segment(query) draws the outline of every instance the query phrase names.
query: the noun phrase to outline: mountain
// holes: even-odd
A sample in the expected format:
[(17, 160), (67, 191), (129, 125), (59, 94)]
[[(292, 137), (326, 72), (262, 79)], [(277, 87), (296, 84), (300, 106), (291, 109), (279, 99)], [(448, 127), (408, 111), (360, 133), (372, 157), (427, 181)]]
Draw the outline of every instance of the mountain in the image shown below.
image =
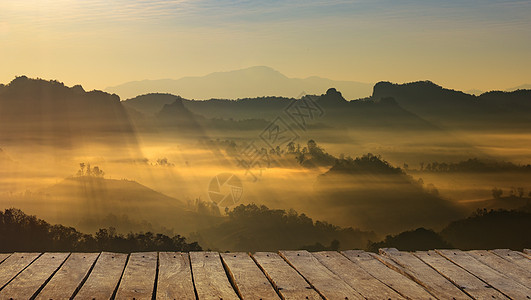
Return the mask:
[[(118, 180), (92, 176), (77, 176), (67, 178), (52, 186), (40, 190), (36, 195), (41, 195), (41, 202), (54, 204), (52, 210), (60, 212), (60, 216), (55, 219), (60, 222), (67, 224), (75, 224), (85, 231), (93, 231), (98, 229), (103, 217), (112, 212), (119, 212), (134, 221), (144, 220), (162, 226), (175, 229), (183, 233), (194, 231), (217, 223), (221, 217), (202, 214), (191, 210), (183, 201), (168, 196), (147, 187), (135, 181), (127, 180)], [(118, 229), (124, 231), (123, 227)]]
[(129, 98), (148, 93), (170, 93), (190, 99), (203, 99), (218, 98), (231, 99), (257, 97), (274, 95), (288, 97), (300, 97), (301, 93), (314, 94), (333, 86), (343, 91), (347, 98), (354, 99), (370, 95), (372, 84), (350, 81), (337, 81), (319, 77), (297, 78), (290, 78), (271, 68), (262, 65), (239, 70), (212, 73), (205, 76), (193, 77), (185, 77), (178, 79), (147, 80), (128, 82), (117, 86), (107, 87), (106, 91), (117, 94), (124, 98)]
[(511, 92), (509, 91), (524, 90), (531, 90), (531, 84), (525, 84), (511, 88), (507, 89), (506, 91), (507, 91)]
[(292, 209), (288, 211), (250, 204), (248, 205), (240, 205), (228, 212), (228, 218), (218, 225), (199, 231), (191, 236), (192, 240), (196, 240), (204, 247), (219, 249), (225, 251), (276, 251), (280, 249), (310, 249), (311, 245), (319, 246), (335, 244), (343, 249), (362, 248), (366, 246), (369, 240), (375, 240), (378, 236), (373, 232), (350, 228), (343, 228), (321, 221), (314, 221), (303, 213), (299, 214)]
[(341, 92), (334, 88), (329, 88), (325, 93), (318, 96), (312, 96), (303, 100), (299, 100), (292, 98), (274, 96), (251, 98), (244, 98), (235, 100), (221, 99), (212, 99), (200, 101), (183, 99), (177, 96), (172, 96), (165, 94), (150, 94), (123, 101), (125, 106), (135, 108), (146, 114), (158, 110), (167, 109), (163, 107), (177, 100), (182, 102), (184, 106), (194, 114), (208, 119), (243, 120), (255, 119), (272, 120), (284, 114), (287, 108), (303, 101), (315, 102), (323, 111), (319, 119), (316, 118), (310, 122), (318, 122), (333, 126), (366, 128), (395, 126), (413, 128), (417, 130), (437, 130), (434, 126), (410, 112), (402, 108), (397, 102), (390, 98), (373, 100), (369, 98), (347, 101)]
[(451, 128), (467, 129), (496, 128), (506, 127), (513, 129), (519, 128), (524, 129), (531, 125), (529, 114), (531, 110), (531, 90), (521, 90), (510, 92), (491, 91), (478, 96), (467, 94), (463, 92), (444, 88), (430, 81), (421, 81), (402, 84), (396, 84), (388, 82), (379, 82), (374, 87), (371, 98), (374, 102), (379, 99), (392, 98), (403, 108), (436, 125)]
[(153, 93), (142, 95), (126, 100), (121, 103), (136, 110), (144, 113), (150, 115), (154, 115), (160, 112), (160, 110), (167, 104), (171, 104), (182, 97), (171, 94), (163, 93)]
[(90, 143), (105, 137), (113, 137), (108, 140), (121, 145), (136, 145), (136, 140), (126, 112), (118, 96), (99, 91), (86, 92), (81, 86), (68, 87), (57, 81), (48, 81), (40, 79), (32, 79), (22, 76), (16, 78), (7, 85), (0, 88), (0, 143), (21, 143), (26, 141), (35, 144), (47, 144), (66, 147), (82, 143)]
[(439, 197), (438, 192), (433, 185), (425, 185), (415, 180), (398, 167), (394, 167), (379, 157), (370, 153), (356, 158), (338, 159), (330, 169), (319, 177), (314, 187), (319, 195), (320, 204), (329, 207), (333, 207), (335, 224), (343, 224), (348, 223), (365, 231), (369, 228), (379, 233), (393, 233), (423, 226), (430, 228), (439, 228), (463, 215), (460, 209), (452, 203)]

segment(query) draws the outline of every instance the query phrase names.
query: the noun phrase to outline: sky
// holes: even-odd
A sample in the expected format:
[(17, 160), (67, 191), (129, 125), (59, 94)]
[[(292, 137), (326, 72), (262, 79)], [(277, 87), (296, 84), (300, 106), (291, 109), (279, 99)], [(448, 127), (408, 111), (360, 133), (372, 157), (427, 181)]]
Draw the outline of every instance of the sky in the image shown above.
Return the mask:
[(506, 89), (531, 82), (531, 1), (455, 0), (438, 1), (430, 0), (263, 0), (259, 1), (197, 0), (0, 0), (0, 83), (6, 84), (19, 75), (59, 80), (68, 85), (82, 84), (86, 89), (100, 89), (134, 80), (172, 78), (176, 79), (186, 76), (201, 76), (213, 72), (234, 70), (259, 65), (272, 67), (289, 77), (302, 78), (317, 76), (333, 79), (366, 82), (390, 81), (400, 83), (427, 79), (446, 87), (462, 90), (477, 89), (481, 90)]

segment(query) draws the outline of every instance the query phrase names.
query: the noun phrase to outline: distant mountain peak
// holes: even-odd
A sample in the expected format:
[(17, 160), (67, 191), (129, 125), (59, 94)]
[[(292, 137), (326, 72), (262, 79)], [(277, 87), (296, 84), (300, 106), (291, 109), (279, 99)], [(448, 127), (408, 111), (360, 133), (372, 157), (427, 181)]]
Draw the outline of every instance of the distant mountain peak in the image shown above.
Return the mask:
[(243, 69), (211, 73), (203, 76), (189, 76), (176, 79), (149, 80), (128, 82), (117, 86), (105, 88), (110, 92), (119, 94), (124, 98), (132, 98), (139, 95), (157, 92), (179, 95), (187, 99), (235, 99), (252, 98), (268, 96), (297, 97), (303, 90), (308, 94), (317, 94), (332, 86), (339, 88), (348, 99), (364, 98), (370, 95), (372, 88), (372, 84), (352, 81), (337, 81), (316, 76), (304, 78), (291, 78), (270, 67), (264, 66), (251, 66)]
[(321, 104), (330, 104), (347, 103), (348, 101), (342, 96), (341, 92), (337, 91), (336, 88), (329, 88), (326, 92), (325, 94), (321, 95), (321, 96), (317, 101)]

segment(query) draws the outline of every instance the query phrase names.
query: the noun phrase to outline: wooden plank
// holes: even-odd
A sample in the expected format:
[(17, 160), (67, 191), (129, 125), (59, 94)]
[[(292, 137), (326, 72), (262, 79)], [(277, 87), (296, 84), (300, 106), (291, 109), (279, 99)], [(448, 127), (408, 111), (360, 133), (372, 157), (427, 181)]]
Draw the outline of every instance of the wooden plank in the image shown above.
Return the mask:
[(60, 267), (69, 255), (69, 253), (45, 253), (34, 261), (18, 275), (5, 287), (0, 292), (0, 299), (29, 299), (37, 293), (41, 287), (45, 285), (47, 281)]
[(308, 281), (323, 298), (328, 299), (364, 299), (361, 295), (345, 282), (338, 276), (329, 270), (316, 259), (312, 254), (304, 250), (299, 251), (280, 251), (280, 255)]
[(257, 300), (262, 299), (280, 299), (275, 290), (264, 274), (252, 259), (248, 253), (243, 253), (222, 253), (221, 256), (222, 260), (225, 265), (229, 275), (232, 279), (239, 294), (244, 299), (253, 299)]
[(428, 251), (418, 251), (413, 254), (432, 267), (445, 277), (463, 290), (475, 299), (508, 299), (508, 298), (470, 273), (432, 250)]
[(526, 269), (522, 268), (518, 265), (513, 263), (498, 256), (485, 250), (475, 250), (467, 252), (476, 259), (497, 271), (515, 280), (529, 288), (531, 285), (531, 269)]
[(375, 255), (359, 250), (349, 250), (347, 251), (341, 251), (342, 254), (362, 268), (367, 272), (403, 296), (409, 299), (437, 299), (430, 294), (422, 287), (405, 276), (389, 268), (380, 261), (374, 257)]
[(480, 262), (467, 253), (459, 250), (436, 250), (438, 253), (465, 269), (510, 298), (517, 299), (531, 299), (531, 290), (523, 285), (515, 281)]
[(252, 255), (252, 257), (256, 262), (277, 291), (281, 295), (283, 299), (290, 300), (308, 299), (313, 300), (322, 299), (316, 291), (307, 283), (305, 279), (282, 258), (278, 254), (270, 252), (259, 252)]
[(74, 299), (87, 300), (93, 300), (111, 299), (112, 296), (117, 287), (125, 267), (128, 256), (127, 254), (102, 252), (99, 256), (94, 266), (87, 279), (79, 291), (75, 296)]
[(501, 257), (502, 258), (512, 262), (527, 270), (531, 270), (531, 259), (527, 258), (524, 254), (520, 252), (507, 249), (498, 249), (494, 250), (490, 250), (490, 252), (495, 254)]
[(52, 299), (70, 299), (80, 287), (80, 285), (87, 275), (100, 253), (72, 253), (61, 267), (46, 285), (42, 291), (37, 295), (36, 299), (41, 299), (45, 300)]
[(214, 299), (218, 300), (222, 299), (224, 300), (239, 299), (236, 293), (230, 283), (223, 267), (219, 253), (215, 252), (189, 252), (193, 277), (197, 294), (199, 300), (205, 300)]
[(0, 263), (1, 263), (11, 255), (11, 253), (0, 253)]
[(156, 299), (173, 299), (194, 300), (196, 299), (193, 282), (189, 258), (188, 253), (172, 252), (159, 252), (159, 266), (157, 286)]
[(14, 254), (5, 259), (0, 266), (0, 290), (19, 273), (25, 268), (32, 262), (40, 256), (40, 253), (14, 253)]
[(322, 264), (357, 291), (364, 297), (369, 300), (384, 299), (405, 299), (399, 294), (368, 273), (358, 265), (336, 251), (324, 251), (311, 254)]
[(117, 291), (116, 299), (125, 299), (148, 300), (152, 299), (154, 290), (157, 267), (158, 256), (157, 252), (145, 252), (141, 253), (132, 253), (129, 258)]
[(433, 295), (440, 299), (453, 299), (457, 300), (464, 299), (470, 299), (470, 296), (467, 295), (435, 270), (411, 253), (399, 251), (394, 248), (384, 248), (379, 250), (381, 254), (387, 256), (403, 268), (395, 270), (408, 277), (426, 289)]

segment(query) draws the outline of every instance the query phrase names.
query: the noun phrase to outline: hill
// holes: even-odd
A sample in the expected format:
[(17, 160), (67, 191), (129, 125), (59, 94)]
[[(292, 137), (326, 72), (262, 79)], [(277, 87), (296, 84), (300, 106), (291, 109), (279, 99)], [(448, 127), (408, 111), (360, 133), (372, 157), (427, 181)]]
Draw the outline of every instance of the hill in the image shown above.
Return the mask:
[(228, 218), (221, 224), (202, 230), (191, 236), (192, 240), (196, 240), (204, 247), (233, 251), (276, 251), (280, 249), (313, 249), (317, 246), (329, 245), (333, 248), (349, 249), (366, 247), (368, 241), (376, 238), (375, 233), (351, 228), (341, 228), (325, 222), (314, 221), (303, 213), (299, 214), (293, 210), (288, 211), (250, 204), (238, 206), (228, 213)]
[(34, 195), (28, 196), (34, 198), (41, 194), (42, 213), (52, 210), (59, 213), (53, 221), (79, 226), (82, 231), (95, 231), (111, 211), (128, 217), (124, 219), (114, 218), (119, 224), (112, 224), (121, 232), (127, 232), (130, 228), (124, 228), (119, 225), (132, 226), (130, 221), (139, 222), (148, 222), (154, 226), (172, 228), (184, 234), (219, 222), (219, 216), (204, 214), (193, 210), (180, 200), (168, 196), (151, 189), (135, 181), (109, 179), (93, 176), (78, 176), (67, 178), (57, 184), (41, 190)]
[(394, 167), (378, 156), (368, 154), (357, 158), (338, 159), (334, 165), (325, 173), (319, 177), (315, 185), (318, 197), (319, 204), (315, 203), (315, 207), (326, 206), (334, 215), (329, 217), (335, 219), (338, 224), (348, 223), (365, 230), (371, 229), (379, 233), (393, 233), (421, 226), (440, 228), (449, 222), (462, 216), (462, 212), (452, 203), (439, 197), (438, 192), (435, 187), (415, 180), (398, 167)]
[(478, 96), (467, 94), (462, 92), (444, 88), (429, 81), (420, 81), (403, 84), (395, 84), (388, 82), (380, 82), (375, 85), (371, 99), (375, 102), (379, 99), (392, 98), (402, 107), (423, 118), (437, 125), (441, 125), (445, 127), (462, 129), (499, 128), (523, 129), (530, 125), (529, 113), (531, 112), (531, 90), (521, 90), (510, 92), (491, 91)]
[[(406, 127), (418, 130), (438, 130), (434, 126), (410, 112), (403, 109), (392, 99), (387, 99), (375, 101), (367, 99), (352, 101), (347, 101), (340, 92), (333, 88), (329, 88), (325, 93), (318, 96), (312, 96), (323, 110), (323, 116), (319, 121), (328, 125), (334, 125), (366, 128), (387, 127)], [(146, 114), (151, 114), (157, 110), (162, 110), (165, 105), (173, 103), (177, 100), (182, 102), (192, 113), (210, 119), (227, 119), (240, 120), (259, 119), (272, 120), (282, 114), (287, 107), (300, 100), (290, 98), (273, 96), (253, 98), (244, 98), (235, 100), (219, 99), (211, 99), (202, 101), (183, 99), (179, 97), (165, 94), (150, 94), (123, 101), (124, 105), (133, 107)]]
[(0, 143), (18, 143), (29, 142), (33, 144), (46, 144), (64, 147), (101, 140), (104, 137), (113, 137), (106, 141), (118, 145), (135, 145), (136, 141), (131, 124), (118, 96), (98, 91), (87, 92), (80, 86), (68, 87), (57, 81), (48, 81), (40, 79), (32, 79), (22, 76), (16, 78), (7, 85), (0, 88)]
[(275, 95), (287, 97), (297, 97), (302, 93), (314, 94), (333, 86), (340, 89), (351, 99), (365, 97), (370, 95), (372, 84), (349, 81), (338, 81), (317, 77), (309, 77), (304, 79), (290, 78), (271, 68), (263, 66), (256, 66), (239, 70), (212, 73), (204, 76), (194, 77), (184, 77), (180, 79), (169, 79), (134, 81), (111, 87), (106, 87), (106, 91), (118, 94), (124, 98), (129, 98), (148, 93), (169, 93), (179, 95), (185, 98), (194, 99), (204, 99), (217, 98), (232, 99)]
[(113, 228), (100, 228), (95, 235), (82, 233), (74, 228), (61, 225), (52, 225), (45, 221), (34, 216), (28, 215), (20, 210), (11, 208), (0, 212), (0, 252), (30, 252), (59, 251), (63, 252), (82, 251), (98, 252), (103, 251), (125, 252), (138, 251), (198, 251), (202, 248), (196, 243), (187, 243), (185, 238), (179, 235), (171, 237), (162, 234), (146, 233), (130, 233), (126, 235), (117, 234)]

